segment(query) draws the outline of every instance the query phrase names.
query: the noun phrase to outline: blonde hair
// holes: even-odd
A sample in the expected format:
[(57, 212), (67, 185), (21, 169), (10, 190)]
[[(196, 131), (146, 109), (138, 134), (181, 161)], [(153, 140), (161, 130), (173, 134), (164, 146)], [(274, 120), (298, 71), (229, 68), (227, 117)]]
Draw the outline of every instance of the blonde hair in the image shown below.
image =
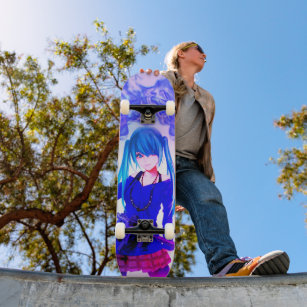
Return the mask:
[(165, 64), (167, 65), (167, 69), (169, 70), (173, 70), (177, 71), (179, 69), (178, 52), (178, 51), (183, 49), (189, 45), (193, 44), (197, 44), (195, 42), (191, 41), (187, 42), (183, 42), (179, 44), (174, 46), (166, 55), (165, 60)]

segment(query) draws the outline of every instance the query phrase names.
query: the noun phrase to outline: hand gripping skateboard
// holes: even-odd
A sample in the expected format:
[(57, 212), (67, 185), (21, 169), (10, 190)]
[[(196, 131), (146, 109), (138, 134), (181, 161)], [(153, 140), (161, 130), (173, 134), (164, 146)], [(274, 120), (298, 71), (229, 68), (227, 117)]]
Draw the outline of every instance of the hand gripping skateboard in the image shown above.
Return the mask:
[(168, 275), (173, 259), (175, 242), (174, 238), (175, 218), (175, 168), (174, 164), (175, 158), (175, 114), (174, 91), (169, 81), (161, 75), (157, 76), (142, 73), (131, 76), (124, 86), (121, 95), (120, 126), (120, 136), (118, 158), (118, 184), (117, 221), (115, 229), (116, 243), (116, 252), (117, 262), (122, 276), (139, 276), (164, 277)]

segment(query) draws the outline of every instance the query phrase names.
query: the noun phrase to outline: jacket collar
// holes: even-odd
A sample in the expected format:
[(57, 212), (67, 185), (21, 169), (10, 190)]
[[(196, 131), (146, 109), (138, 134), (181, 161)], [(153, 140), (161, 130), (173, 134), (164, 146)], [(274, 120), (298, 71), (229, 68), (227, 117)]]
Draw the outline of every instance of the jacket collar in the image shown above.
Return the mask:
[[(198, 102), (202, 107), (205, 113), (206, 118), (208, 121), (208, 114), (209, 112), (207, 102), (207, 98), (205, 92), (205, 90), (195, 83), (193, 87), (195, 100), (199, 101)], [(183, 80), (185, 82), (183, 78), (179, 75), (178, 71), (171, 71), (172, 73), (172, 79), (175, 80), (179, 78), (177, 77), (181, 77)]]

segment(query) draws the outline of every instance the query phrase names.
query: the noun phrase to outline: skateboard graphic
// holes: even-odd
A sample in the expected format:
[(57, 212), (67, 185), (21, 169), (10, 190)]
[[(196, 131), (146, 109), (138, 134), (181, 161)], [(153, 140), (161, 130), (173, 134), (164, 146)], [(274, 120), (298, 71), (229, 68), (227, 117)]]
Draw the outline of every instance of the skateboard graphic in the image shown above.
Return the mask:
[(122, 276), (134, 276), (167, 277), (174, 257), (175, 237), (174, 229), (175, 224), (175, 114), (174, 91), (169, 81), (161, 75), (157, 76), (141, 73), (130, 77), (123, 87), (121, 95), (120, 126), (120, 136), (118, 156), (118, 176), (117, 221), (115, 229), (116, 243), (116, 258)]

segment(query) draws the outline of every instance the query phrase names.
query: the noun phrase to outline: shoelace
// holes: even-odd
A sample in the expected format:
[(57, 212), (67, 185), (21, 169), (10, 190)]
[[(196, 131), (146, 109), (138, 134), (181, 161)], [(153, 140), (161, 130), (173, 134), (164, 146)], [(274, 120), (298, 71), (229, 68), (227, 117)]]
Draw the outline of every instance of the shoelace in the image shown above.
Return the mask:
[(254, 259), (249, 257), (241, 257), (243, 258), (238, 258), (234, 260), (239, 260), (243, 262), (239, 263), (234, 263), (229, 267), (230, 264), (229, 264), (220, 271), (219, 273), (215, 274), (215, 276), (223, 276), (226, 274), (232, 273), (236, 273), (237, 271), (243, 267), (244, 267), (250, 264)]
[(240, 258), (238, 259), (240, 260), (245, 261), (249, 261), (254, 259), (250, 257), (242, 257)]
[(254, 259), (250, 257), (242, 257), (237, 259), (245, 262), (245, 265), (247, 265), (251, 263)]

